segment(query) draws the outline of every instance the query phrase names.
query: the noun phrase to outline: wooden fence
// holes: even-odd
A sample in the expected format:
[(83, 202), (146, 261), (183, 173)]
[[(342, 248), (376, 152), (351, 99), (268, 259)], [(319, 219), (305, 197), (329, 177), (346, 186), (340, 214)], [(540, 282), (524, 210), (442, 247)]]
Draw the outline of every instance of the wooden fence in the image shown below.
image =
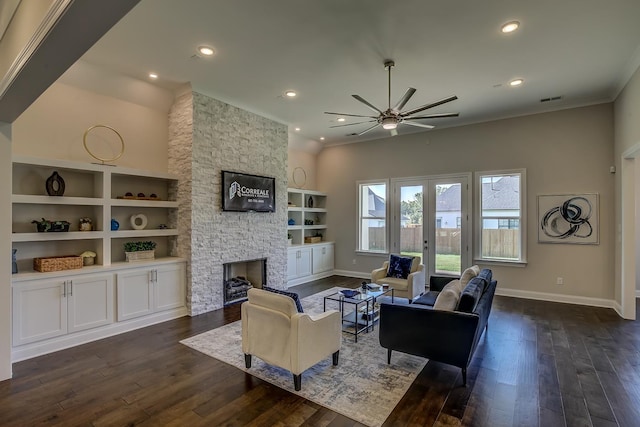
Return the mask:
[[(520, 234), (518, 229), (484, 229), (482, 239), (483, 245), (482, 252), (483, 256), (489, 257), (508, 258), (514, 259), (519, 257), (519, 238)], [(461, 229), (449, 229), (443, 228), (436, 230), (436, 246), (439, 254), (450, 254), (459, 255), (461, 252)], [(423, 230), (422, 226), (400, 228), (401, 232), (402, 252), (422, 252), (423, 246)], [(369, 228), (370, 247), (381, 250), (384, 248), (385, 228)]]

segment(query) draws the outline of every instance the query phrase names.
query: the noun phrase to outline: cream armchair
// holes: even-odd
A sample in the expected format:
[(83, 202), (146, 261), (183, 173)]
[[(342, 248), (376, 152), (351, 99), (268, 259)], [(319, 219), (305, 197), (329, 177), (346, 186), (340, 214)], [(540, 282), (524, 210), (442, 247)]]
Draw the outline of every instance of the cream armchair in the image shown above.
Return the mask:
[(373, 270), (371, 274), (371, 282), (379, 284), (390, 284), (394, 289), (394, 296), (406, 298), (411, 301), (425, 292), (425, 271), (424, 266), (421, 262), (421, 257), (415, 256), (412, 261), (410, 273), (406, 279), (392, 277), (388, 277), (387, 273), (389, 266), (389, 260), (384, 262), (382, 268)]
[(333, 366), (337, 365), (342, 339), (342, 329), (340, 313), (334, 309), (318, 315), (311, 315), (297, 312), (293, 299), (287, 296), (253, 288), (248, 291), (248, 300), (241, 305), (242, 337), (242, 350), (245, 355), (245, 364), (248, 370), (251, 366), (251, 357), (255, 356), (270, 364), (289, 370), (293, 375), (295, 391), (301, 390), (301, 376), (304, 371), (330, 355), (333, 355)]

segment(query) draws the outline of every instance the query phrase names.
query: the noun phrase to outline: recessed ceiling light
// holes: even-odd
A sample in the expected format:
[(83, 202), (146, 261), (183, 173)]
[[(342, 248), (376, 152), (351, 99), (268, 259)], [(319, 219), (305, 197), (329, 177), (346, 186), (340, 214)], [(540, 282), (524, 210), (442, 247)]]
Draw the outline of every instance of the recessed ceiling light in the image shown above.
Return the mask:
[(285, 96), (291, 98), (298, 96), (296, 95), (298, 94), (294, 91), (292, 90), (288, 90), (285, 92)]
[(342, 117), (340, 117), (336, 120), (339, 122), (344, 122), (346, 119)]
[(298, 126), (297, 128), (296, 126), (295, 131), (300, 131), (301, 130)]
[(501, 31), (504, 33), (509, 33), (513, 32), (519, 28), (520, 24), (518, 21), (511, 21), (507, 23), (506, 23), (501, 27)]
[(215, 49), (209, 46), (201, 45), (203, 46), (199, 46), (197, 50), (199, 54), (203, 55), (204, 56), (213, 56), (215, 53)]
[(152, 79), (156, 79), (158, 78), (158, 74), (154, 73), (150, 73), (149, 72), (148, 77)]
[(523, 79), (515, 79), (511, 81), (510, 80), (509, 85), (512, 87), (516, 87), (522, 85), (524, 81)]
[(320, 137), (320, 140), (323, 141), (325, 140), (325, 137)]

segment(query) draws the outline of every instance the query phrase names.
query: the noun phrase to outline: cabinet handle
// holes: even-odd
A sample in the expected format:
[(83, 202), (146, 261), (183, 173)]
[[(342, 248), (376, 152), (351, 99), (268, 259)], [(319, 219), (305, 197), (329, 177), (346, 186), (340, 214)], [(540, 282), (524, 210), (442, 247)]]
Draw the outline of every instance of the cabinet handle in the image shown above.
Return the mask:
[(69, 296), (73, 296), (73, 281), (71, 280), (69, 280), (70, 289), (70, 293)]
[(157, 269), (154, 269), (153, 271), (153, 275), (154, 279), (153, 279), (156, 284), (157, 282)]
[(67, 294), (66, 296), (67, 281), (64, 281), (63, 286), (63, 298), (66, 298)]

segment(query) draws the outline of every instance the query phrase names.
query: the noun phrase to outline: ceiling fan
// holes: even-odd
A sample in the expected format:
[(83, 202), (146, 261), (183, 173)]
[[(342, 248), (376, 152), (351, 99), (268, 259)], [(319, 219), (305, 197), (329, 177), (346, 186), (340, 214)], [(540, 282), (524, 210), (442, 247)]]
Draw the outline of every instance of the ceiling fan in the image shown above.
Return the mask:
[(455, 95), (422, 106), (408, 111), (401, 111), (406, 104), (416, 91), (416, 89), (410, 87), (395, 105), (391, 108), (391, 68), (396, 64), (391, 60), (387, 60), (383, 63), (388, 72), (388, 108), (383, 111), (367, 101), (358, 95), (351, 95), (357, 100), (365, 105), (370, 109), (374, 111), (378, 115), (372, 116), (351, 114), (330, 112), (325, 112), (325, 114), (354, 117), (370, 118), (371, 120), (340, 125), (330, 126), (332, 128), (357, 125), (365, 123), (375, 123), (374, 125), (354, 135), (360, 136), (376, 128), (381, 125), (385, 129), (390, 130), (393, 136), (397, 135), (396, 129), (399, 124), (403, 124), (430, 129), (435, 126), (416, 122), (416, 120), (440, 118), (453, 117), (459, 116), (459, 113), (441, 113), (419, 116), (412, 116), (415, 114), (423, 111), (458, 99)]

